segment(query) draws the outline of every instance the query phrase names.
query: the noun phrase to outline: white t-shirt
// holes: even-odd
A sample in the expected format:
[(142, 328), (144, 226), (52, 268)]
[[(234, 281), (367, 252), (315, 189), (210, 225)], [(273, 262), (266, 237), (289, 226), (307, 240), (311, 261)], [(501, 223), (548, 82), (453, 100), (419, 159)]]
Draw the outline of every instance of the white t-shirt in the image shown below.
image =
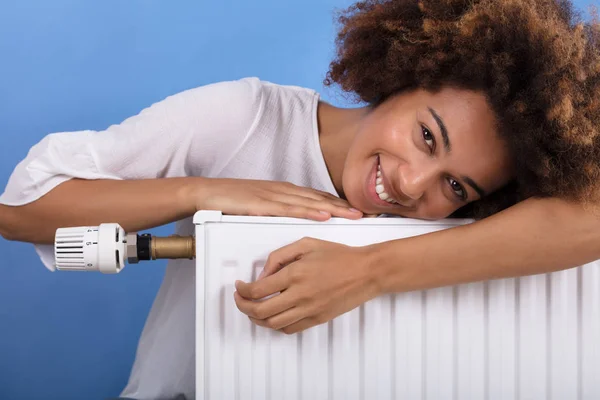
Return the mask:
[[(36, 200), (61, 183), (72, 178), (93, 179), (136, 179), (193, 176), (287, 181), (297, 185), (310, 187), (337, 195), (327, 170), (319, 144), (317, 118), (318, 94), (312, 90), (291, 86), (283, 86), (250, 78), (238, 81), (213, 84), (182, 92), (153, 105), (139, 114), (101, 132), (86, 131), (51, 134), (33, 147), (11, 176), (5, 191), (0, 197), (0, 203), (8, 205), (22, 205)], [(195, 398), (195, 327), (195, 262), (188, 260), (171, 260), (168, 265), (166, 273), (143, 330), (129, 382), (121, 396), (139, 399), (169, 399), (183, 393), (188, 399)], [(52, 245), (36, 245), (36, 249), (46, 267), (54, 271)], [(193, 234), (193, 224), (189, 218), (176, 223), (176, 233), (183, 235)]]

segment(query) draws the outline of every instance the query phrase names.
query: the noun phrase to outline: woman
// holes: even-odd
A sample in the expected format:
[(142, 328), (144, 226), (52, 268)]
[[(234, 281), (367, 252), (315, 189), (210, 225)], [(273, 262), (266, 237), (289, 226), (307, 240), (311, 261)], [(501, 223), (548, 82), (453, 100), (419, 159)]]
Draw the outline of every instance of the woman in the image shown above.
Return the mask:
[[(596, 205), (600, 147), (595, 128), (600, 119), (600, 109), (596, 94), (600, 81), (597, 25), (576, 25), (570, 2), (549, 0), (494, 1), (361, 1), (342, 15), (337, 57), (331, 65), (326, 84), (337, 84), (369, 105), (358, 109), (338, 109), (320, 101), (314, 91), (249, 79), (206, 86), (177, 94), (102, 132), (89, 131), (53, 134), (41, 141), (16, 168), (0, 201), (0, 231), (6, 238), (39, 244), (52, 243), (56, 227), (115, 221), (131, 232), (176, 221), (179, 234), (192, 234), (191, 216), (199, 209), (217, 209), (229, 214), (278, 215), (325, 220), (331, 217), (360, 218), (364, 213), (435, 219), (457, 213), (482, 217), (505, 210), (471, 225), (404, 240), (359, 248), (307, 239), (273, 252), (262, 277), (255, 283), (237, 282), (236, 304), (258, 324), (292, 333), (329, 320), (384, 292), (411, 290), (485, 279), (548, 272), (600, 258), (600, 221), (584, 205)], [(178, 260), (171, 262), (141, 337), (132, 375), (123, 395), (138, 398), (194, 397), (194, 270), (190, 261)], [(52, 253), (38, 245), (42, 258), (51, 269)], [(282, 294), (261, 302), (254, 301), (283, 290)]]

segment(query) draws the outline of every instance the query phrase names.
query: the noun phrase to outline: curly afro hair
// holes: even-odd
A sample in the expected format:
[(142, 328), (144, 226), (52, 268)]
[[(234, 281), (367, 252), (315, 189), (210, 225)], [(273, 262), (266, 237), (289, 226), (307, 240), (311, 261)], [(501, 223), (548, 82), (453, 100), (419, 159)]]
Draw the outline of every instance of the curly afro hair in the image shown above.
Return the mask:
[(418, 88), (434, 91), (446, 86), (484, 92), (497, 117), (499, 133), (510, 149), (516, 172), (515, 180), (501, 190), (460, 210), (456, 215), (481, 218), (499, 211), (529, 197), (558, 197), (596, 207), (600, 194), (600, 29), (596, 18), (584, 23), (569, 0), (368, 0), (359, 2), (342, 12), (339, 17), (341, 28), (337, 37), (337, 55), (330, 65), (325, 85), (338, 84), (342, 90), (354, 94), (358, 100), (376, 106), (391, 96), (402, 91)]

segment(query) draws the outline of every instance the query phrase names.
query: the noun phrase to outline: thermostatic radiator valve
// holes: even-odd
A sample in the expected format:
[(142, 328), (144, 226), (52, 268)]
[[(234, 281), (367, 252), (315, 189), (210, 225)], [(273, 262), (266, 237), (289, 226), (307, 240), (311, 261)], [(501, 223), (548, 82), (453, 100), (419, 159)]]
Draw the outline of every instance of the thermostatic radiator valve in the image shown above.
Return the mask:
[(195, 259), (195, 238), (191, 236), (182, 236), (156, 237), (149, 234), (126, 233), (120, 225), (115, 223), (107, 223), (94, 227), (83, 227), (61, 228), (56, 231), (55, 240), (55, 265), (58, 270), (79, 271), (99, 271), (103, 273), (118, 273), (125, 267), (125, 263), (137, 263), (144, 260), (167, 259)]

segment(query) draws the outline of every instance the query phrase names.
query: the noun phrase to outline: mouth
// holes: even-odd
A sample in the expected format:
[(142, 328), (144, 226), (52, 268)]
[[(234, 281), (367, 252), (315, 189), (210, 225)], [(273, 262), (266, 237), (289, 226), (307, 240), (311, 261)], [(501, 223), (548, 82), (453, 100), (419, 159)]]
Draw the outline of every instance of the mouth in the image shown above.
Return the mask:
[(398, 201), (390, 195), (391, 190), (386, 189), (385, 181), (382, 169), (381, 168), (380, 159), (381, 158), (377, 157), (376, 162), (369, 180), (368, 181), (368, 188), (369, 196), (376, 205), (381, 206), (389, 206), (400, 205)]
[(379, 162), (379, 158), (378, 158), (376, 178), (375, 185), (375, 190), (381, 200), (385, 201), (391, 204), (400, 204), (396, 200), (392, 198), (390, 194), (386, 190), (382, 175), (381, 166)]

